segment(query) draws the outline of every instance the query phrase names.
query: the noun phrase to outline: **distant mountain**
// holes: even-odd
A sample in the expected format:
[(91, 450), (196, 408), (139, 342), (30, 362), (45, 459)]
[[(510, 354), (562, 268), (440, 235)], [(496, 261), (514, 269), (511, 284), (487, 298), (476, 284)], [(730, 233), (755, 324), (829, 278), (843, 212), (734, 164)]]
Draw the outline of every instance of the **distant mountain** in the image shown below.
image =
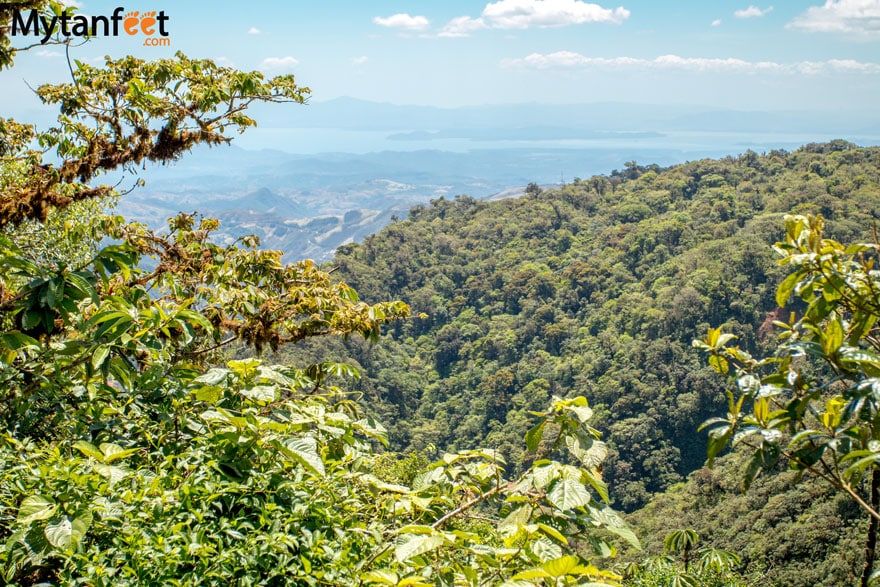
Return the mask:
[[(610, 103), (578, 104), (514, 104), (444, 108), (376, 103), (347, 97), (290, 108), (254, 108), (252, 114), (261, 124), (242, 138), (260, 150), (225, 147), (199, 149), (181, 163), (141, 172), (148, 186), (123, 199), (122, 210), (129, 216), (157, 227), (180, 210), (221, 217), (230, 235), (250, 230), (263, 237), (265, 245), (284, 250), (290, 260), (306, 253), (319, 261), (331, 258), (334, 248), (378, 229), (413, 205), (458, 195), (486, 198), (533, 183), (544, 185), (563, 183), (620, 168), (633, 161), (669, 165), (703, 158), (736, 155), (750, 149), (759, 152), (842, 137), (868, 145), (879, 143), (880, 115), (868, 120), (855, 113), (753, 112), (714, 109), (699, 106)], [(367, 219), (361, 225), (344, 222), (348, 212), (357, 212)], [(333, 217), (339, 225), (325, 232), (323, 223)], [(299, 221), (325, 218), (314, 227)]]
[(620, 168), (633, 159), (661, 161), (664, 165), (685, 159), (689, 155), (682, 151), (631, 148), (627, 149), (489, 149), (460, 153), (439, 150), (358, 154), (295, 155), (272, 150), (250, 151), (233, 146), (199, 150), (187, 158), (186, 164), (141, 172), (147, 186), (124, 197), (119, 205), (125, 216), (158, 228), (180, 211), (197, 212), (221, 219), (221, 233), (232, 239), (251, 233), (259, 235), (265, 247), (282, 250), (290, 261), (305, 256), (321, 261), (330, 259), (338, 246), (359, 240), (388, 224), (394, 215), (405, 216), (409, 207), (442, 197), (450, 199), (457, 195), (497, 199), (521, 194), (525, 185), (534, 182), (546, 187), (608, 169)]
[(317, 128), (386, 131), (493, 129), (500, 133), (513, 128), (552, 126), (597, 131), (618, 131), (713, 130), (803, 132), (828, 132), (840, 135), (859, 131), (880, 123), (880, 117), (876, 113), (867, 119), (865, 113), (836, 109), (825, 111), (744, 111), (689, 104), (590, 103), (576, 104), (548, 104), (530, 103), (468, 106), (452, 108), (381, 103), (344, 97), (321, 102), (312, 102), (305, 107), (283, 109), (262, 107), (254, 111), (262, 126), (289, 128)]

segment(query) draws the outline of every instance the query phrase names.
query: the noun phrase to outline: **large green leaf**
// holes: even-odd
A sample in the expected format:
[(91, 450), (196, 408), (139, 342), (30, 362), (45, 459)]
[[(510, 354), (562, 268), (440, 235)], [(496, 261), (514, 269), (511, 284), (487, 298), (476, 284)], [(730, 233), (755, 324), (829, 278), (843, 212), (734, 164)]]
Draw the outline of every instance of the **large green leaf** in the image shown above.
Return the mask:
[(535, 452), (538, 448), (543, 436), (543, 432), (546, 420), (541, 420), (538, 424), (533, 427), (526, 433), (525, 438), (527, 449), (532, 452)]
[(125, 458), (137, 452), (137, 448), (124, 449), (119, 445), (112, 443), (102, 443), (99, 447), (104, 456), (104, 463), (110, 463)]
[(100, 462), (104, 462), (104, 453), (92, 444), (86, 441), (80, 440), (73, 444), (73, 448), (77, 449), (86, 456), (94, 459)]
[(323, 476), (325, 472), (324, 464), (317, 452), (317, 444), (315, 439), (311, 437), (304, 437), (290, 440), (279, 445), (284, 453), (310, 471), (318, 475)]
[(241, 395), (257, 403), (268, 403), (274, 401), (276, 397), (276, 388), (269, 386), (253, 386), (255, 387), (245, 388), (240, 391)]
[(415, 535), (400, 542), (395, 549), (395, 558), (401, 563), (413, 558), (434, 550), (445, 544), (448, 540), (442, 535)]
[(585, 486), (575, 480), (562, 478), (556, 481), (547, 495), (548, 501), (560, 510), (565, 511), (586, 505), (590, 502), (591, 497)]
[(40, 495), (28, 496), (23, 500), (18, 513), (17, 521), (22, 524), (28, 524), (37, 520), (44, 520), (50, 518), (54, 513), (57, 507), (54, 499), (48, 496)]
[(77, 513), (73, 520), (66, 516), (54, 522), (47, 524), (45, 531), (46, 537), (52, 546), (62, 550), (74, 550), (78, 547), (92, 522), (92, 514), (86, 510)]
[(193, 382), (209, 385), (217, 385), (225, 381), (229, 372), (227, 369), (213, 368), (204, 374), (196, 378)]
[(35, 339), (18, 331), (13, 331), (0, 334), (0, 348), (4, 348), (15, 351), (25, 348), (34, 347), (39, 347), (39, 342)]

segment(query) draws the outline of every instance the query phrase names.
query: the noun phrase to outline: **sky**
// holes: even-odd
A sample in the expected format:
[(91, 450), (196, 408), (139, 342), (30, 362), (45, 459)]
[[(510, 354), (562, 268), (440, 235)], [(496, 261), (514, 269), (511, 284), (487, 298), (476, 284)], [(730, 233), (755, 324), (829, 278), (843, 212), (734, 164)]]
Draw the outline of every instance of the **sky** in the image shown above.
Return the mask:
[[(149, 0), (131, 4), (93, 0), (76, 1), (81, 15), (110, 15), (117, 6), (128, 12), (164, 12), (170, 47), (144, 47), (145, 33), (99, 38), (71, 50), (76, 59), (98, 63), (106, 56), (169, 57), (177, 51), (244, 69), (260, 69), (268, 75), (294, 72), (299, 83), (312, 89), (313, 102), (346, 96), (380, 102), (446, 107), (527, 102), (558, 103), (624, 102), (658, 104), (688, 104), (745, 110), (836, 110), (874, 112), (880, 96), (880, 0), (780, 0), (752, 4), (747, 0), (676, 1), (640, 0), (592, 3), (579, 0), (419, 1), (249, 1), (177, 2)], [(22, 53), (13, 69), (0, 72), (0, 106), (7, 115), (28, 111), (35, 102), (27, 85), (66, 80), (66, 61), (59, 47), (45, 46)]]

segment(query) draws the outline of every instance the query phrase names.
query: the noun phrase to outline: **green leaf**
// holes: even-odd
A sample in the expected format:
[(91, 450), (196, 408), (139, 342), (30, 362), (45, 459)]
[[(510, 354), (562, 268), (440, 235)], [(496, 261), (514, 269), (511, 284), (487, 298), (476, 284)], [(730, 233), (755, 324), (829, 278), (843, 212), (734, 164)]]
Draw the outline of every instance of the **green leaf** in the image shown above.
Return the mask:
[(18, 331), (12, 331), (6, 333), (0, 334), (0, 348), (6, 347), (4, 348), (14, 351), (20, 350), (26, 348), (39, 348), (39, 342), (35, 339)]
[(78, 512), (78, 515), (71, 521), (69, 517), (65, 516), (58, 521), (47, 524), (45, 531), (46, 537), (51, 545), (64, 551), (74, 550), (78, 547), (92, 522), (92, 515), (88, 510)]
[(104, 462), (104, 454), (99, 449), (89, 442), (81, 440), (73, 444), (73, 448), (77, 449), (86, 456), (94, 459), (100, 462)]
[(530, 452), (535, 452), (538, 448), (543, 437), (543, 431), (546, 420), (543, 420), (528, 431), (525, 436), (525, 440), (527, 448)]
[(78, 292), (84, 297), (89, 297), (96, 306), (100, 304), (100, 299), (96, 289), (92, 283), (88, 280), (88, 273), (82, 272), (75, 272), (65, 276), (69, 287)]
[(822, 339), (822, 347), (827, 355), (832, 355), (840, 347), (843, 342), (844, 337), (844, 333), (840, 320), (834, 319), (829, 321)]
[(408, 525), (400, 528), (397, 532), (399, 534), (430, 535), (434, 535), (438, 532), (430, 526), (424, 525)]
[(631, 545), (636, 548), (640, 548), (640, 544), (638, 538), (626, 524), (622, 518), (612, 509), (606, 506), (600, 509), (591, 507), (590, 512), (594, 523), (600, 525), (625, 540)]
[(542, 523), (538, 523), (537, 526), (542, 532), (555, 539), (563, 544), (568, 544), (568, 540), (557, 530), (551, 526)]
[(217, 403), (222, 396), (223, 391), (221, 387), (213, 385), (202, 387), (195, 391), (195, 396), (197, 400), (213, 404)]
[(109, 355), (110, 353), (110, 347), (102, 345), (95, 348), (92, 358), (91, 363), (94, 369), (100, 369)]
[(582, 435), (576, 437), (570, 436), (565, 438), (566, 446), (581, 463), (585, 467), (589, 469), (595, 469), (604, 461), (608, 454), (607, 446), (602, 442)]
[(99, 447), (103, 454), (105, 463), (110, 463), (127, 457), (137, 452), (137, 448), (124, 449), (117, 444), (109, 443), (102, 443)]
[(226, 369), (216, 368), (212, 368), (206, 373), (194, 379), (194, 383), (201, 383), (207, 385), (217, 385), (226, 380), (227, 374), (230, 372)]
[[(551, 578), (551, 575), (545, 570), (541, 568), (536, 568), (520, 572), (513, 576), (513, 580), (517, 581), (524, 580)], [(528, 581), (527, 585), (536, 585), (533, 583)]]
[(546, 537), (542, 535), (537, 539), (528, 544), (528, 549), (531, 553), (530, 558), (538, 560), (542, 562), (552, 560), (563, 556), (563, 550), (560, 545)]
[(567, 407), (567, 409), (574, 413), (577, 417), (581, 423), (585, 423), (589, 421), (592, 417), (593, 413), (592, 409), (585, 405), (572, 405)]
[(42, 322), (43, 318), (43, 312), (38, 310), (28, 310), (24, 312), (22, 320), (22, 327), (26, 330), (32, 330)]
[(111, 486), (126, 478), (131, 472), (131, 470), (125, 467), (116, 466), (104, 464), (99, 464), (94, 467), (95, 471), (104, 477), (107, 478)]
[(377, 583), (389, 585), (397, 585), (399, 580), (397, 574), (391, 571), (379, 570), (375, 570), (361, 575), (361, 580), (367, 582)]
[(590, 495), (586, 488), (580, 483), (574, 480), (562, 478), (556, 481), (547, 495), (548, 501), (560, 510), (565, 511), (586, 505), (590, 502)]
[(55, 501), (50, 496), (38, 495), (30, 496), (24, 499), (19, 509), (17, 520), (20, 524), (27, 525), (34, 521), (49, 519), (54, 513), (57, 508)]
[(568, 555), (553, 560), (544, 562), (540, 567), (547, 572), (550, 577), (557, 578), (573, 574), (580, 574), (586, 568), (581, 565), (579, 559), (574, 556)]
[(515, 534), (519, 527), (528, 523), (533, 509), (530, 505), (525, 505), (512, 510), (498, 525), (499, 532), (503, 535), (507, 536)]
[(241, 395), (257, 403), (269, 403), (275, 400), (276, 396), (276, 388), (268, 386), (256, 386), (249, 388), (245, 388), (240, 391)]
[(723, 375), (727, 374), (729, 370), (729, 363), (727, 359), (719, 355), (712, 355), (707, 359), (711, 367), (717, 372)]
[(325, 472), (324, 464), (317, 452), (317, 444), (315, 439), (311, 437), (304, 437), (296, 439), (290, 440), (283, 443), (278, 443), (278, 445), (286, 455), (294, 460), (316, 475), (323, 476)]
[(395, 549), (395, 558), (401, 563), (436, 549), (446, 543), (447, 539), (442, 535), (417, 535), (398, 544)]
[(801, 279), (801, 275), (798, 271), (787, 276), (779, 285), (776, 292), (776, 303), (780, 308), (784, 307), (799, 280)]

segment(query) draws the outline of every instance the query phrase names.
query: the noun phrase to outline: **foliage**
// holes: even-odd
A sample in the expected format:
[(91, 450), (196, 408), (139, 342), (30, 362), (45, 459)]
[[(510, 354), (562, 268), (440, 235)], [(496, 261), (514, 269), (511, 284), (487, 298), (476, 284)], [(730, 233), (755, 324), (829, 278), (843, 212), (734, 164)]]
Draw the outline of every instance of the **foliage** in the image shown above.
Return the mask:
[[(640, 564), (627, 565), (624, 584), (640, 587), (736, 587), (745, 586), (746, 582), (731, 571), (740, 564), (740, 558), (734, 552), (707, 547), (695, 548), (699, 541), (698, 535), (691, 529), (678, 529), (668, 534), (664, 541), (665, 555), (649, 557)], [(682, 552), (682, 563), (678, 565), (671, 555)], [(691, 565), (691, 556), (696, 553), (696, 563)]]
[[(226, 142), (228, 130), (254, 124), (242, 111), (253, 101), (303, 100), (307, 92), (287, 76), (270, 80), (177, 55), (173, 61), (108, 60), (102, 69), (76, 62), (71, 84), (39, 88), (42, 99), (60, 105), (59, 126), (46, 132), (0, 118), (0, 226), (0, 573), (7, 585), (486, 585), (619, 585), (619, 576), (597, 566), (616, 551), (607, 541), (614, 535), (637, 546), (636, 538), (610, 506), (600, 467), (606, 453), (585, 398), (548, 398), (525, 440), (532, 462), (511, 478), (498, 451), (479, 449), (447, 453), (426, 467), (418, 457), (397, 464), (374, 452), (387, 441), (384, 428), (362, 410), (358, 395), (335, 386), (339, 379), (358, 377), (356, 368), (324, 358), (300, 368), (271, 364), (255, 357), (230, 359), (227, 352), (237, 343), (256, 355), (313, 337), (331, 335), (377, 341), (382, 326), (410, 315), (404, 302), (363, 303), (354, 289), (307, 261), (284, 265), (279, 251), (260, 250), (254, 237), (221, 246), (210, 239), (218, 221), (183, 213), (171, 219), (167, 235), (107, 215), (83, 221), (71, 216), (111, 189), (88, 184), (100, 172), (148, 160), (163, 162), (176, 158), (194, 144)], [(7, 37), (2, 39), (2, 66), (12, 58)], [(60, 164), (42, 162), (48, 148), (54, 148)]]
[[(77, 60), (71, 66), (71, 83), (42, 85), (35, 91), (42, 101), (59, 107), (58, 125), (46, 130), (0, 117), (0, 169), (17, 168), (15, 184), (4, 181), (0, 199), (0, 227), (30, 219), (45, 220), (50, 209), (67, 207), (71, 202), (110, 195), (112, 187), (89, 185), (90, 180), (110, 170), (132, 167), (146, 161), (163, 163), (175, 160), (198, 144), (215, 145), (230, 142), (226, 132), (234, 129), (240, 132), (257, 123), (244, 112), (254, 102), (304, 102), (310, 93), (308, 88), (296, 86), (294, 75), (283, 75), (266, 80), (260, 71), (244, 72), (216, 65), (213, 61), (191, 59), (178, 52), (174, 58), (145, 61), (130, 56), (119, 59), (107, 58), (104, 67), (95, 67)], [(12, 5), (19, 9), (36, 8), (45, 11), (49, 18), (62, 10), (73, 11), (55, 2), (3, 3), (0, 12), (0, 69), (10, 65), (15, 52), (5, 31), (12, 18)], [(70, 44), (59, 36), (54, 42)]]
[(763, 469), (772, 467), (782, 458), (796, 471), (816, 475), (855, 501), (871, 518), (866, 545), (867, 559), (862, 584), (866, 585), (873, 569), (880, 504), (880, 415), (878, 388), (880, 372), (880, 347), (875, 328), (880, 312), (880, 281), (874, 266), (878, 243), (846, 245), (824, 237), (822, 216), (793, 216), (786, 220), (786, 241), (776, 245), (783, 265), (791, 266), (792, 272), (779, 286), (775, 301), (783, 307), (794, 293), (804, 304), (798, 315), (793, 311), (788, 323), (776, 321), (782, 341), (773, 356), (759, 360), (730, 344), (735, 336), (710, 328), (707, 338), (694, 344), (708, 352), (710, 362), (720, 374), (728, 375), (735, 388), (728, 392), (728, 417), (708, 420), (710, 461), (728, 444), (747, 446), (754, 453), (742, 475), (745, 489)]
[(857, 584), (864, 560), (864, 519), (854, 503), (817, 478), (796, 479), (798, 473), (779, 466), (757, 477), (747, 493), (742, 491), (741, 474), (751, 455), (743, 448), (718, 458), (713, 469), (703, 468), (692, 473), (685, 483), (678, 484), (626, 519), (641, 538), (645, 553), (624, 554), (624, 562), (642, 563), (645, 555), (664, 557), (664, 536), (681, 527), (690, 527), (698, 533), (703, 546), (735, 552), (742, 560), (733, 570), (750, 585), (782, 587), (797, 585), (828, 587)]
[[(880, 286), (874, 266), (878, 244), (858, 244), (847, 247), (824, 236), (822, 216), (787, 218), (785, 242), (776, 246), (784, 265), (792, 267), (792, 272), (779, 286), (775, 301), (782, 307), (794, 293), (806, 304), (803, 310), (792, 313), (788, 323), (776, 321), (782, 342), (773, 357), (759, 360), (730, 344), (735, 337), (712, 328), (705, 340), (694, 344), (709, 352), (710, 360), (717, 371), (736, 381), (736, 392), (729, 392), (728, 417), (710, 420), (706, 425), (710, 430), (709, 460), (729, 443), (749, 445), (755, 451), (743, 478), (745, 488), (764, 467), (772, 467), (779, 458), (787, 459), (795, 470), (813, 472), (850, 495), (872, 515), (880, 517), (854, 490), (880, 458), (880, 432), (875, 384), (880, 373), (880, 347), (874, 327), (880, 314)], [(809, 371), (810, 364), (818, 364), (818, 373)]]
[[(4, 434), (1, 454), (5, 465), (0, 481), (6, 545), (0, 553), (5, 581), (12, 586), (38, 580), (61, 584), (125, 585), (231, 583), (239, 585), (478, 584), (511, 580), (511, 584), (570, 585), (588, 579), (597, 584), (616, 584), (615, 575), (589, 564), (579, 553), (589, 544), (606, 556), (611, 548), (594, 534), (597, 525), (635, 541), (618, 517), (592, 495), (603, 487), (594, 469), (579, 469), (544, 459), (515, 481), (501, 477), (498, 456), (490, 450), (445, 455), (407, 486), (382, 481), (371, 473), (370, 438), (382, 440), (382, 429), (370, 419), (359, 418), (331, 389), (321, 389), (304, 371), (268, 365), (249, 358), (190, 379), (176, 399), (180, 420), (158, 427), (149, 414), (112, 405), (117, 432), (103, 431), (92, 441), (67, 438), (41, 444)], [(557, 401), (542, 420), (560, 431), (551, 442), (593, 440), (594, 433), (583, 420), (588, 416), (584, 400)]]
[(350, 387), (365, 394), (372, 412), (388, 422), (392, 448), (417, 451), (429, 445), (464, 450), (488, 443), (499, 448), (514, 471), (528, 462), (519, 440), (529, 428), (528, 411), (540, 409), (552, 395), (589, 397), (610, 452), (604, 471), (616, 506), (630, 512), (704, 465), (706, 438), (693, 432), (701, 422), (725, 409), (721, 384), (691, 340), (722, 322), (750, 353), (770, 352), (773, 320), (781, 318), (773, 295), (786, 270), (774, 266), (771, 245), (780, 238), (783, 214), (791, 210), (824, 213), (829, 233), (842, 240), (869, 238), (870, 217), (880, 200), (880, 148), (860, 148), (838, 141), (823, 146), (690, 162), (665, 169), (632, 165), (614, 175), (588, 178), (562, 188), (502, 201), (484, 202), (464, 196), (413, 209), (409, 216), (359, 244), (340, 248), (333, 263), (341, 277), (373, 299), (403, 298), (426, 317), (393, 324), (379, 347), (320, 340), (284, 352), (293, 362), (328, 356), (360, 366), (363, 376)]

